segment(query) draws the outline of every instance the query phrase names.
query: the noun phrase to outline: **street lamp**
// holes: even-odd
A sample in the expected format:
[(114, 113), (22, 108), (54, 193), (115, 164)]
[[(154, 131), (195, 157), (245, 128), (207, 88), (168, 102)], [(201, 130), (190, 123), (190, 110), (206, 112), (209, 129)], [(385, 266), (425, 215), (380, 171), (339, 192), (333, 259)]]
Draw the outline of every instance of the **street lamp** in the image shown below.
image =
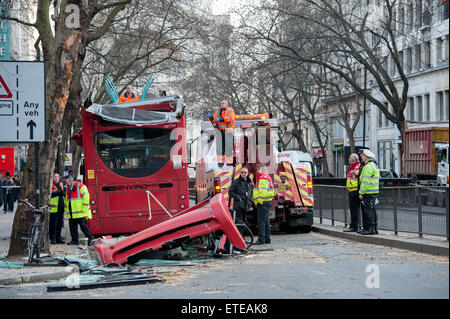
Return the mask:
[(364, 66), (364, 84), (363, 109), (363, 148), (365, 148), (366, 130), (366, 102), (367, 84), (367, 68), (365, 64)]

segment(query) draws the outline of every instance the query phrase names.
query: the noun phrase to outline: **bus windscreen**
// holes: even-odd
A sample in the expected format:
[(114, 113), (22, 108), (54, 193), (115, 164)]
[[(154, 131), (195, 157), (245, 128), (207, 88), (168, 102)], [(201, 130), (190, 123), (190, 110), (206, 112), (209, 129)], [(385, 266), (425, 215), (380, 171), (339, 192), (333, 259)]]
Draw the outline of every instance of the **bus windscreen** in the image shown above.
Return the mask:
[(96, 146), (97, 152), (105, 165), (114, 173), (124, 177), (133, 178), (146, 177), (156, 173), (163, 168), (165, 164), (169, 161), (171, 149), (176, 142), (170, 139), (171, 129), (153, 128), (124, 128), (98, 133), (94, 135), (94, 142)]

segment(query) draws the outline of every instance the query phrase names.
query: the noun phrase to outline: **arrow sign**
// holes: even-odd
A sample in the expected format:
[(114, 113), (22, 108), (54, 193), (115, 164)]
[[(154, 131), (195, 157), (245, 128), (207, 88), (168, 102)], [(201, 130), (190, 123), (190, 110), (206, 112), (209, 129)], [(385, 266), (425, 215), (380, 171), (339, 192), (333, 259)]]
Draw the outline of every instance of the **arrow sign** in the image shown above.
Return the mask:
[(36, 127), (36, 123), (32, 120), (31, 120), (27, 123), (27, 127), (30, 127), (30, 140), (34, 139), (33, 138), (33, 127)]

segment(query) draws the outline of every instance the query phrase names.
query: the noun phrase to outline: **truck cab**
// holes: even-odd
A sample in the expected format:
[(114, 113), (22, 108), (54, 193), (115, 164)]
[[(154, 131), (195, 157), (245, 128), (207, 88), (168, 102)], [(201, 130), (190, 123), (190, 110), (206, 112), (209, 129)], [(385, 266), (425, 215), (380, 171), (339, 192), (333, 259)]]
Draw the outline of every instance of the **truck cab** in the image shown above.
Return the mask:
[(448, 154), (449, 144), (445, 143), (444, 143), (437, 145), (438, 169), (437, 181), (438, 185), (443, 186), (449, 186), (449, 163)]

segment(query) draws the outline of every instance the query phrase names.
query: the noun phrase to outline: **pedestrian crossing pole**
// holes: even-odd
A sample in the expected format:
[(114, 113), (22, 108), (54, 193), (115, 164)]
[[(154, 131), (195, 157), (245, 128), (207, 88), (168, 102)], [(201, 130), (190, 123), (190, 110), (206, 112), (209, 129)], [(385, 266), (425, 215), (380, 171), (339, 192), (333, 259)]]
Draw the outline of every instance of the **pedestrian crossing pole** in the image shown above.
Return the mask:
[(36, 142), (35, 145), (35, 187), (36, 191), (35, 206), (37, 210), (40, 206), (39, 198), (40, 194), (39, 181), (39, 142)]

